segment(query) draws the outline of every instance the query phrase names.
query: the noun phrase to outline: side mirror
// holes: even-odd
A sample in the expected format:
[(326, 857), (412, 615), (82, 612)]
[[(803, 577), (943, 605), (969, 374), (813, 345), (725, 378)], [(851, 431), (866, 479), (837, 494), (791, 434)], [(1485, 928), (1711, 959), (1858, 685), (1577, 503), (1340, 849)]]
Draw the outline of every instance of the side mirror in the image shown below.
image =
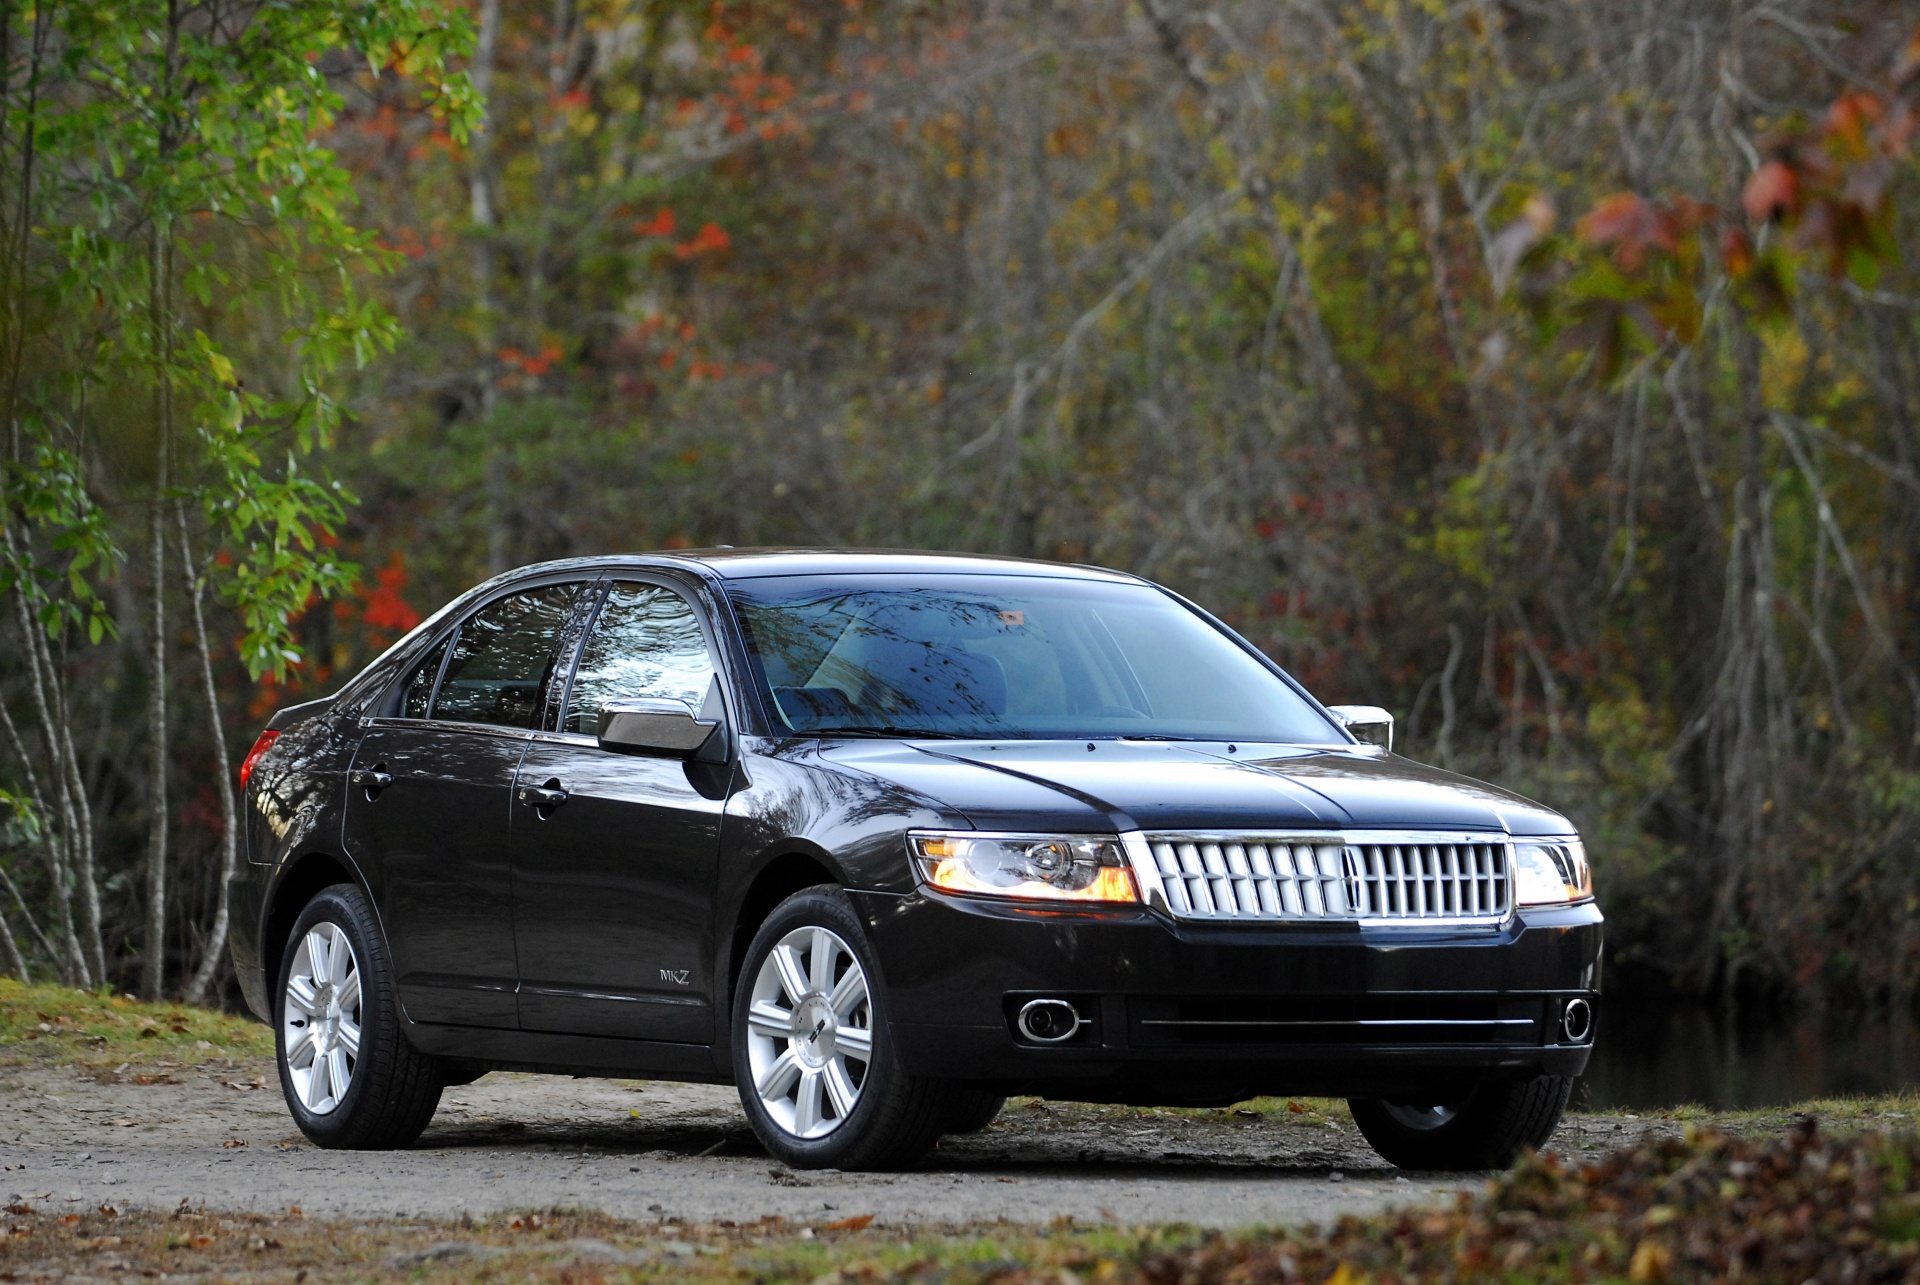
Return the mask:
[(600, 746), (605, 749), (686, 757), (694, 754), (717, 737), (724, 739), (721, 718), (701, 718), (688, 702), (672, 698), (652, 697), (619, 699), (606, 702), (600, 712), (598, 738)]
[(1326, 708), (1357, 740), (1390, 751), (1393, 743), (1394, 718), (1392, 714), (1380, 707), (1360, 705), (1334, 705)]

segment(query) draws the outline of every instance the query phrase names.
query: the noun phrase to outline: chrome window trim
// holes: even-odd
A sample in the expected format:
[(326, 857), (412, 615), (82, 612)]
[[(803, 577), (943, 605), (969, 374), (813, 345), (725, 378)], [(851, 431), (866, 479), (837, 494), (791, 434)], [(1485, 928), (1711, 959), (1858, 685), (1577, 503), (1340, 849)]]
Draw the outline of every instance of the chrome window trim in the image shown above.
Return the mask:
[(534, 729), (459, 720), (445, 720), (410, 718), (394, 715), (361, 716), (358, 722), (359, 728), (414, 729), (428, 729), (454, 732), (481, 733), (509, 739), (531, 739), (535, 734)]
[(598, 748), (600, 743), (597, 737), (581, 733), (564, 732), (543, 730), (534, 733), (532, 738), (535, 742), (543, 744), (554, 744), (588, 748)]
[[(1392, 931), (1462, 928), (1496, 931), (1510, 926), (1518, 916), (1513, 887), (1513, 836), (1503, 831), (1457, 830), (1314, 829), (1283, 829), (1126, 831), (1120, 834), (1120, 843), (1132, 867), (1144, 903), (1181, 924), (1290, 925), (1356, 925), (1362, 929)], [(1182, 914), (1173, 908), (1152, 847), (1158, 843), (1296, 845), (1341, 846), (1343, 854), (1363, 847), (1485, 845), (1504, 849), (1506, 905), (1499, 914), (1374, 916), (1340, 915), (1256, 915)]]

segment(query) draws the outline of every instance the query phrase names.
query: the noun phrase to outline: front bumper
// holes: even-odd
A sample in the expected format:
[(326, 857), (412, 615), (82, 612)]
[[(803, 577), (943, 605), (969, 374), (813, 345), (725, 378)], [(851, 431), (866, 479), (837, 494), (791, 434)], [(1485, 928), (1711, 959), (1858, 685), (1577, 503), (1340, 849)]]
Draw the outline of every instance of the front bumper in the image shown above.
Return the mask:
[[(1524, 912), (1499, 929), (1364, 928), (1354, 925), (1202, 925), (1178, 922), (1154, 910), (1069, 911), (926, 894), (851, 893), (876, 950), (891, 1008), (891, 1024), (906, 1072), (1061, 1098), (1157, 1105), (1221, 1105), (1263, 1094), (1378, 1096), (1433, 1092), (1489, 1079), (1580, 1074), (1590, 1056), (1592, 1031), (1571, 1039), (1561, 1021), (1571, 999), (1597, 1006), (1604, 920), (1593, 904)], [(1026, 1000), (1063, 997), (1082, 1014), (1081, 1028), (1068, 1040), (1047, 1045), (1020, 1034), (1014, 1020)]]

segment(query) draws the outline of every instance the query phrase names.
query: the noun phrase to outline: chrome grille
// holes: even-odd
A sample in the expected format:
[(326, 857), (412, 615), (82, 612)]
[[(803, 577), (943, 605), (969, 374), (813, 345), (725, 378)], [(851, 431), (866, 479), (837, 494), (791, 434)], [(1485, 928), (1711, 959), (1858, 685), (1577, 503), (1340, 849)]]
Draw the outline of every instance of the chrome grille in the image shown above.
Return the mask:
[(1168, 911), (1180, 919), (1227, 921), (1414, 923), (1499, 923), (1511, 908), (1508, 841), (1504, 835), (1355, 832), (1293, 835), (1216, 834), (1204, 835), (1157, 834), (1136, 836), (1129, 849), (1150, 898), (1157, 887)]

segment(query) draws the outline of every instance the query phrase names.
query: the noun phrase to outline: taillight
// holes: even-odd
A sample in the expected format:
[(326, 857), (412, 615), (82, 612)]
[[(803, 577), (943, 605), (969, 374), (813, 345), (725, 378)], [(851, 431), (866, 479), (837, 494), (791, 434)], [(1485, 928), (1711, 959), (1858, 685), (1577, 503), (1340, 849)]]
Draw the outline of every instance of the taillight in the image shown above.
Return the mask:
[(245, 791), (252, 773), (257, 764), (270, 749), (279, 735), (278, 731), (270, 729), (262, 732), (245, 758), (239, 770), (239, 781), (241, 789)]

